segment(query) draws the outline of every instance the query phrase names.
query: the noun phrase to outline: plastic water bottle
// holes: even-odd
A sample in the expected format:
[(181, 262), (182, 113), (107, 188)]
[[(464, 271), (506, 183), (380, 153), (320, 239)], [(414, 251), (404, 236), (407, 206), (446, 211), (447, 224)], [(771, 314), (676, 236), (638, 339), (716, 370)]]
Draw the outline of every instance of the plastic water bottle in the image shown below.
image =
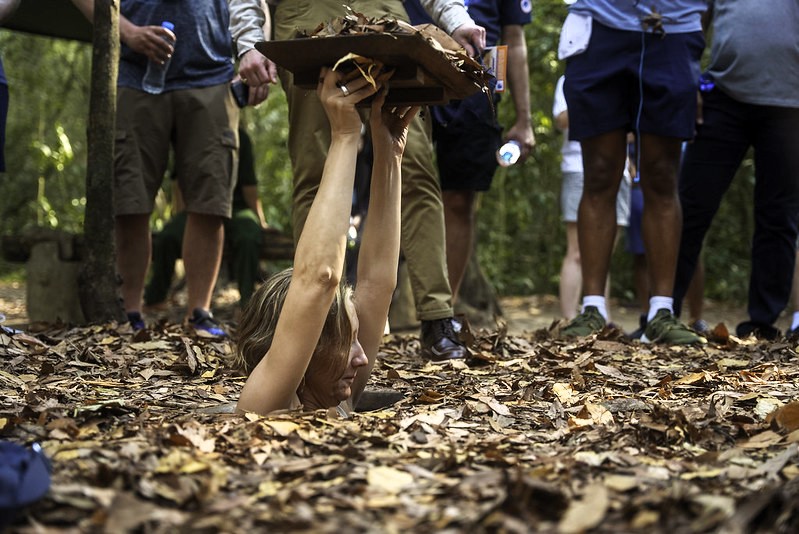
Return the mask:
[[(163, 92), (165, 85), (165, 78), (171, 62), (171, 55), (162, 65), (152, 60), (148, 61), (147, 68), (142, 83), (143, 90), (151, 94), (159, 94)], [(171, 31), (174, 31), (174, 24), (165, 20), (160, 26)], [(165, 40), (171, 44), (175, 42), (165, 36)]]
[(515, 141), (509, 141), (501, 146), (497, 152), (497, 160), (500, 166), (505, 167), (511, 166), (517, 162), (521, 153), (520, 144)]

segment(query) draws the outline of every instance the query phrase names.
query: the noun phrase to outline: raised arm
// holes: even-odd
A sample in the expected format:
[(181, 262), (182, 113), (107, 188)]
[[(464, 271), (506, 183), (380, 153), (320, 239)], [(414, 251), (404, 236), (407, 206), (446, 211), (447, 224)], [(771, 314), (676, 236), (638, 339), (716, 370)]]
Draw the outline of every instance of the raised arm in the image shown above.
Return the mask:
[(375, 362), (378, 349), (382, 339), (392, 296), (396, 285), (400, 243), (401, 162), (405, 146), (408, 126), (420, 108), (383, 108), (387, 87), (373, 101), (370, 123), (374, 156), (372, 176), (370, 188), (369, 213), (366, 218), (359, 254), (355, 295), (356, 310), (360, 321), (359, 340), (368, 360), (368, 365), (359, 369), (358, 374), (352, 388), (354, 406), (362, 393)]
[(515, 122), (508, 130), (505, 135), (505, 140), (514, 140), (519, 143), (521, 150), (520, 161), (526, 160), (535, 142), (531, 119), (530, 106), (529, 75), (527, 57), (527, 49), (523, 27), (519, 24), (503, 25), (502, 32), (502, 42), (508, 46), (508, 56), (507, 73), (510, 96), (513, 102), (516, 118)]
[(295, 252), (294, 269), (270, 349), (253, 370), (244, 386), (237, 409), (265, 414), (277, 410), (289, 408), (315, 350), (342, 275), (358, 145), (362, 123), (354, 104), (375, 93), (375, 89), (363, 79), (348, 82), (348, 95), (336, 85), (341, 76), (324, 68), (317, 92), (328, 116), (331, 126), (331, 142), (321, 181)]

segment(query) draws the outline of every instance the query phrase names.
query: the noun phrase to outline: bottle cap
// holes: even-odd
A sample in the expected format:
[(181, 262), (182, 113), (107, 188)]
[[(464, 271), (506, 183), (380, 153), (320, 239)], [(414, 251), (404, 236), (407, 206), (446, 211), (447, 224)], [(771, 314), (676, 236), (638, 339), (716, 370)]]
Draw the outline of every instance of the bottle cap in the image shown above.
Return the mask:
[(167, 21), (163, 21), (161, 24), (161, 26), (171, 31), (175, 30), (174, 29), (174, 24), (171, 22)]

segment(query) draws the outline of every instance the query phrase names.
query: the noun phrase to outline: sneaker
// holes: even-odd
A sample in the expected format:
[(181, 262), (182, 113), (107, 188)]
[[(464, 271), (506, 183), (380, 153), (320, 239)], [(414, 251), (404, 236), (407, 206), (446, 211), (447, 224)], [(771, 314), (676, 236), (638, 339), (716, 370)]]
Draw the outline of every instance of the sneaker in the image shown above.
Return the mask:
[(586, 306), (583, 311), (568, 323), (568, 325), (561, 330), (561, 337), (584, 337), (600, 331), (606, 326), (606, 321), (595, 306)]
[(780, 337), (780, 330), (769, 324), (758, 323), (751, 321), (746, 321), (737, 325), (736, 330), (736, 336), (743, 339), (753, 335), (757, 339), (773, 341)]
[(648, 323), (641, 341), (645, 343), (661, 343), (667, 345), (679, 345), (702, 344), (707, 342), (706, 338), (701, 336), (683, 324), (668, 310), (664, 308), (657, 311), (656, 315)]
[(427, 321), (425, 320), (421, 321), (421, 334), (420, 338), (422, 350), (421, 353), (423, 357), (432, 361), (441, 361), (466, 358), (471, 355), (468, 350), (458, 337), (454, 330), (453, 323), (454, 319), (451, 317)]
[(647, 321), (647, 314), (641, 314), (639, 317), (639, 328), (638, 328), (626, 336), (630, 339), (641, 339), (644, 333), (646, 327)]
[(147, 328), (140, 312), (127, 312), (127, 318), (130, 325), (134, 332), (136, 332)]
[(189, 324), (199, 333), (204, 333), (213, 337), (227, 337), (227, 333), (213, 316), (212, 312), (199, 308), (195, 308), (192, 313), (192, 316), (189, 320)]

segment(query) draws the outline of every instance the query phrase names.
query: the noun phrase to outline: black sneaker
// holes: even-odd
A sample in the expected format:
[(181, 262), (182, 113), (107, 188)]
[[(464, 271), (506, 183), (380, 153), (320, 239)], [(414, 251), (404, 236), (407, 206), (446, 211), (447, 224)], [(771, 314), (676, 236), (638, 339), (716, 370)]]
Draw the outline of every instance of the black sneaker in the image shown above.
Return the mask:
[(453, 317), (426, 321), (421, 321), (421, 335), (420, 337), (423, 357), (433, 361), (441, 361), (457, 359), (464, 359), (471, 355), (469, 351), (459, 339), (453, 328)]
[(145, 329), (146, 327), (145, 323), (140, 313), (141, 312), (127, 312), (127, 318), (130, 325), (134, 332), (136, 332)]
[(780, 330), (771, 325), (750, 321), (746, 321), (737, 325), (736, 330), (736, 336), (743, 339), (753, 335), (757, 339), (773, 341), (780, 337)]
[(195, 308), (192, 313), (192, 317), (189, 319), (189, 323), (198, 333), (214, 337), (227, 337), (227, 333), (213, 316), (212, 312), (199, 308)]

